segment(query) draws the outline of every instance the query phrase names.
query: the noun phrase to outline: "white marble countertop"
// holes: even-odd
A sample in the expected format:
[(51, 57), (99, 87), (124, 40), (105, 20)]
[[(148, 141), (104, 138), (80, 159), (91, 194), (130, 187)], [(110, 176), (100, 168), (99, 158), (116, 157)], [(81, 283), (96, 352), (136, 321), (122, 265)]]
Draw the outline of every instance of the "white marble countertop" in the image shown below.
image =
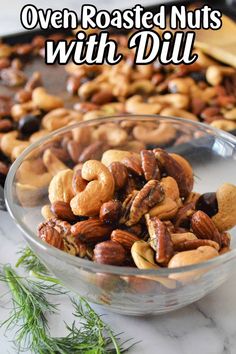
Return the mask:
[[(129, 351), (132, 354), (209, 354), (236, 354), (236, 329), (235, 325), (236, 317), (236, 306), (234, 302), (236, 295), (236, 273), (230, 280), (205, 298), (192, 305), (169, 314), (156, 317), (151, 317), (135, 318), (107, 313), (106, 320), (114, 329), (117, 332), (126, 331), (126, 338), (132, 337), (142, 342)], [(16, 253), (24, 242), (20, 232), (16, 227), (8, 214), (0, 211), (0, 263), (10, 263), (14, 265), (17, 258)], [(11, 0), (8, 6), (5, 1), (0, 0), (0, 36), (8, 33), (12, 33), (22, 30), (19, 19), (19, 10), (28, 2), (23, 0)], [(82, 2), (74, 0), (67, 0), (66, 2), (51, 0), (32, 0), (29, 2), (43, 8), (47, 7), (58, 8), (65, 6), (72, 9), (79, 9)], [(53, 334), (59, 335), (63, 335), (63, 320), (70, 322), (71, 318), (71, 309), (68, 305), (65, 299), (62, 299), (62, 315), (60, 320), (50, 322)], [(12, 345), (4, 335), (3, 329), (0, 329), (0, 352), (3, 354), (16, 354), (15, 350)], [(97, 7), (113, 8), (117, 7), (121, 8), (126, 6), (127, 2), (123, 0), (115, 1), (98, 0), (90, 2), (99, 6)], [(8, 298), (0, 298), (0, 322), (8, 317)], [(152, 0), (138, 1), (138, 3), (145, 4), (152, 4)], [(137, 0), (129, 0), (129, 6), (136, 4)], [(93, 306), (100, 314), (105, 312), (98, 307)], [(2, 294), (5, 290), (2, 284), (0, 284), (0, 293)]]

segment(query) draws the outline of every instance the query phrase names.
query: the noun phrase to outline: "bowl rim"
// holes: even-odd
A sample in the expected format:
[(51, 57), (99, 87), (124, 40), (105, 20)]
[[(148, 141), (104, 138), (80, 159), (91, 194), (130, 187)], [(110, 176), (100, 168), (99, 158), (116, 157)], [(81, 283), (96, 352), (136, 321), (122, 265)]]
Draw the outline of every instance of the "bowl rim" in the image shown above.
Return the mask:
[(26, 148), (21, 154), (13, 163), (8, 173), (5, 185), (4, 192), (7, 209), (11, 217), (29, 242), (39, 246), (43, 251), (59, 260), (79, 268), (97, 273), (106, 273), (124, 276), (167, 276), (171, 274), (179, 274), (195, 270), (206, 268), (212, 268), (221, 264), (224, 264), (236, 257), (236, 248), (222, 255), (200, 263), (191, 265), (171, 268), (147, 269), (149, 270), (135, 268), (102, 264), (78, 257), (73, 256), (44, 242), (21, 221), (17, 216), (14, 206), (14, 199), (12, 187), (16, 173), (24, 158), (31, 153), (42, 144), (46, 142), (56, 135), (65, 133), (77, 127), (87, 127), (102, 123), (110, 123), (119, 122), (123, 120), (157, 120), (162, 123), (168, 120), (174, 123), (194, 126), (208, 134), (222, 138), (236, 147), (236, 137), (227, 132), (221, 130), (200, 122), (187, 120), (182, 118), (166, 116), (142, 114), (137, 114), (133, 115), (127, 114), (122, 114), (115, 116), (108, 116), (86, 121), (81, 121), (56, 130), (43, 137)]

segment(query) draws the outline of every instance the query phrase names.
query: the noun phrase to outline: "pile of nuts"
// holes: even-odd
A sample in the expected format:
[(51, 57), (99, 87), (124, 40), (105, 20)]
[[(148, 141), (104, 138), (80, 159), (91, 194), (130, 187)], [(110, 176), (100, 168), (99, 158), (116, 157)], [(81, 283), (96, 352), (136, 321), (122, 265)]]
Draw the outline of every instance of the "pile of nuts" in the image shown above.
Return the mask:
[[(188, 161), (180, 155), (168, 152), (162, 148), (144, 149), (139, 152), (114, 149), (106, 149), (104, 144), (99, 153), (93, 149), (93, 156), (80, 152), (80, 158), (70, 167), (66, 166), (48, 149), (44, 151), (43, 160), (45, 164), (49, 163), (53, 177), (49, 183), (48, 196), (50, 203), (42, 208), (42, 214), (46, 220), (38, 226), (38, 236), (44, 241), (57, 248), (75, 256), (89, 259), (101, 264), (136, 267), (140, 269), (158, 269), (162, 267), (174, 268), (203, 262), (226, 252), (230, 251), (230, 236), (227, 231), (236, 225), (236, 185), (224, 183), (215, 193), (205, 193), (201, 195), (193, 191), (194, 177), (192, 168)], [(179, 274), (171, 274), (170, 277), (178, 279)]]
[[(119, 52), (124, 53), (124, 60), (115, 66), (103, 65), (76, 65), (70, 62), (65, 68), (69, 78), (63, 90), (69, 92), (73, 98), (74, 103), (72, 108), (67, 100), (48, 92), (43, 86), (41, 73), (35, 71), (31, 77), (26, 77), (24, 64), (43, 56), (45, 37), (37, 36), (29, 43), (11, 46), (0, 42), (0, 86), (8, 92), (0, 95), (0, 184), (3, 184), (10, 165), (28, 145), (54, 130), (78, 121), (127, 113), (132, 114), (159, 114), (165, 116), (176, 116), (191, 120), (206, 122), (217, 128), (230, 131), (236, 129), (236, 69), (222, 65), (198, 51), (199, 57), (197, 62), (191, 65), (163, 66), (158, 62), (148, 65), (135, 65), (133, 52), (127, 49), (127, 36), (121, 35), (113, 35), (114, 39), (119, 43)], [(54, 35), (49, 38), (56, 40), (62, 39), (62, 35)], [(173, 137), (173, 133), (164, 128), (164, 134)]]

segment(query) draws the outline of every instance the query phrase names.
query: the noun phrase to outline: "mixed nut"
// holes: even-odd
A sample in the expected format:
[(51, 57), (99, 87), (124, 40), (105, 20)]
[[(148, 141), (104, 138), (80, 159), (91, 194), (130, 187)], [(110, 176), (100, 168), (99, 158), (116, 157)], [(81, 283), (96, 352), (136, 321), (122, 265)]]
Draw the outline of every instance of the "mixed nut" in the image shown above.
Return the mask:
[[(101, 264), (136, 267), (140, 269), (158, 269), (162, 267), (174, 268), (199, 263), (215, 257), (230, 250), (230, 235), (227, 231), (236, 225), (236, 186), (225, 182), (215, 193), (205, 193), (201, 195), (193, 191), (194, 179), (192, 167), (184, 157), (174, 153), (170, 153), (161, 148), (143, 149), (139, 152), (106, 148), (104, 145), (98, 149), (98, 141), (89, 146), (96, 144), (96, 150), (83, 151), (77, 142), (77, 156), (71, 166), (66, 165), (52, 153), (51, 149), (44, 150), (42, 159), (48, 167), (48, 174), (53, 176), (50, 181), (48, 191), (49, 203), (42, 208), (42, 214), (45, 220), (39, 225), (38, 236), (44, 241), (51, 245), (72, 255), (88, 259)], [(169, 277), (178, 280), (179, 274), (172, 273)], [(69, 140), (71, 146), (75, 140)]]
[[(234, 68), (223, 66), (199, 51), (199, 60), (192, 65), (164, 66), (158, 62), (148, 65), (139, 66), (134, 64), (132, 51), (127, 50), (127, 35), (113, 35), (119, 45), (119, 52), (123, 53), (125, 59), (116, 66), (102, 65), (76, 65), (70, 62), (65, 68), (69, 80), (64, 84), (61, 95), (50, 93), (44, 86), (40, 72), (35, 71), (28, 78), (25, 70), (29, 62), (33, 62), (44, 55), (44, 43), (46, 38), (37, 35), (30, 43), (11, 45), (0, 43), (0, 83), (1, 87), (0, 104), (0, 183), (3, 184), (10, 165), (28, 145), (54, 130), (75, 122), (101, 117), (124, 114), (158, 114), (166, 116), (176, 116), (191, 120), (206, 122), (217, 128), (230, 131), (236, 129), (236, 72)], [(163, 146), (176, 139), (176, 144), (180, 143), (173, 129), (164, 125), (155, 128), (148, 136), (144, 126), (137, 126), (134, 130), (134, 137), (145, 144), (159, 143)], [(119, 145), (119, 142), (114, 142), (111, 127), (109, 144)], [(58, 35), (49, 36), (55, 40), (62, 39), (64, 35)], [(66, 90), (72, 95), (68, 98), (65, 94)], [(120, 138), (126, 140), (125, 131)], [(105, 132), (99, 131), (100, 137)]]

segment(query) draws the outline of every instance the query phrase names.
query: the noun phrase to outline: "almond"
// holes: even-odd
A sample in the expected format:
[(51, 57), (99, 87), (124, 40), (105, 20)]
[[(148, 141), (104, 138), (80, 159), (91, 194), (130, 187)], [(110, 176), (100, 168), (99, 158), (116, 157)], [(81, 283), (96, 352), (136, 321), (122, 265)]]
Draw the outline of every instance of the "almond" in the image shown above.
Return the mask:
[(106, 240), (109, 236), (111, 232), (111, 227), (107, 225), (104, 225), (99, 219), (95, 218), (90, 218), (90, 219), (83, 221), (81, 221), (75, 224), (71, 227), (71, 231), (72, 235), (77, 236), (80, 241), (87, 243), (95, 243), (100, 242)]
[(125, 249), (122, 246), (122, 245), (116, 242), (110, 241), (106, 241), (97, 244), (94, 249), (94, 255), (93, 260), (98, 263), (103, 264), (115, 265), (119, 266), (123, 265), (125, 261), (126, 255)]
[(53, 203), (52, 202), (51, 209), (52, 213), (57, 217), (60, 219), (68, 221), (72, 221), (76, 220), (77, 217), (74, 215), (71, 209), (70, 204), (62, 201), (57, 201)]
[(120, 229), (115, 229), (117, 230), (113, 230), (111, 234), (111, 240), (120, 244), (127, 250), (131, 250), (131, 248), (134, 243), (135, 242), (140, 240), (137, 236), (131, 233)]
[(118, 190), (124, 187), (128, 179), (128, 171), (126, 166), (120, 162), (116, 161), (117, 162), (112, 162), (108, 167), (114, 178), (115, 184), (115, 189)]
[(216, 242), (220, 245), (221, 245), (221, 239), (220, 234), (218, 230), (213, 222), (209, 216), (202, 211), (198, 211), (193, 214), (193, 215), (191, 219), (191, 226), (195, 235), (199, 238), (201, 239), (205, 239), (212, 240)]
[(113, 95), (111, 91), (107, 90), (103, 90), (99, 92), (94, 94), (91, 99), (91, 102), (95, 104), (96, 105), (102, 105), (111, 102), (113, 98)]
[(175, 245), (174, 246), (174, 251), (180, 252), (185, 251), (197, 249), (198, 247), (205, 246), (209, 246), (215, 248), (218, 252), (219, 250), (219, 245), (217, 242), (210, 240), (200, 239), (196, 239), (194, 240), (190, 240), (178, 243)]

